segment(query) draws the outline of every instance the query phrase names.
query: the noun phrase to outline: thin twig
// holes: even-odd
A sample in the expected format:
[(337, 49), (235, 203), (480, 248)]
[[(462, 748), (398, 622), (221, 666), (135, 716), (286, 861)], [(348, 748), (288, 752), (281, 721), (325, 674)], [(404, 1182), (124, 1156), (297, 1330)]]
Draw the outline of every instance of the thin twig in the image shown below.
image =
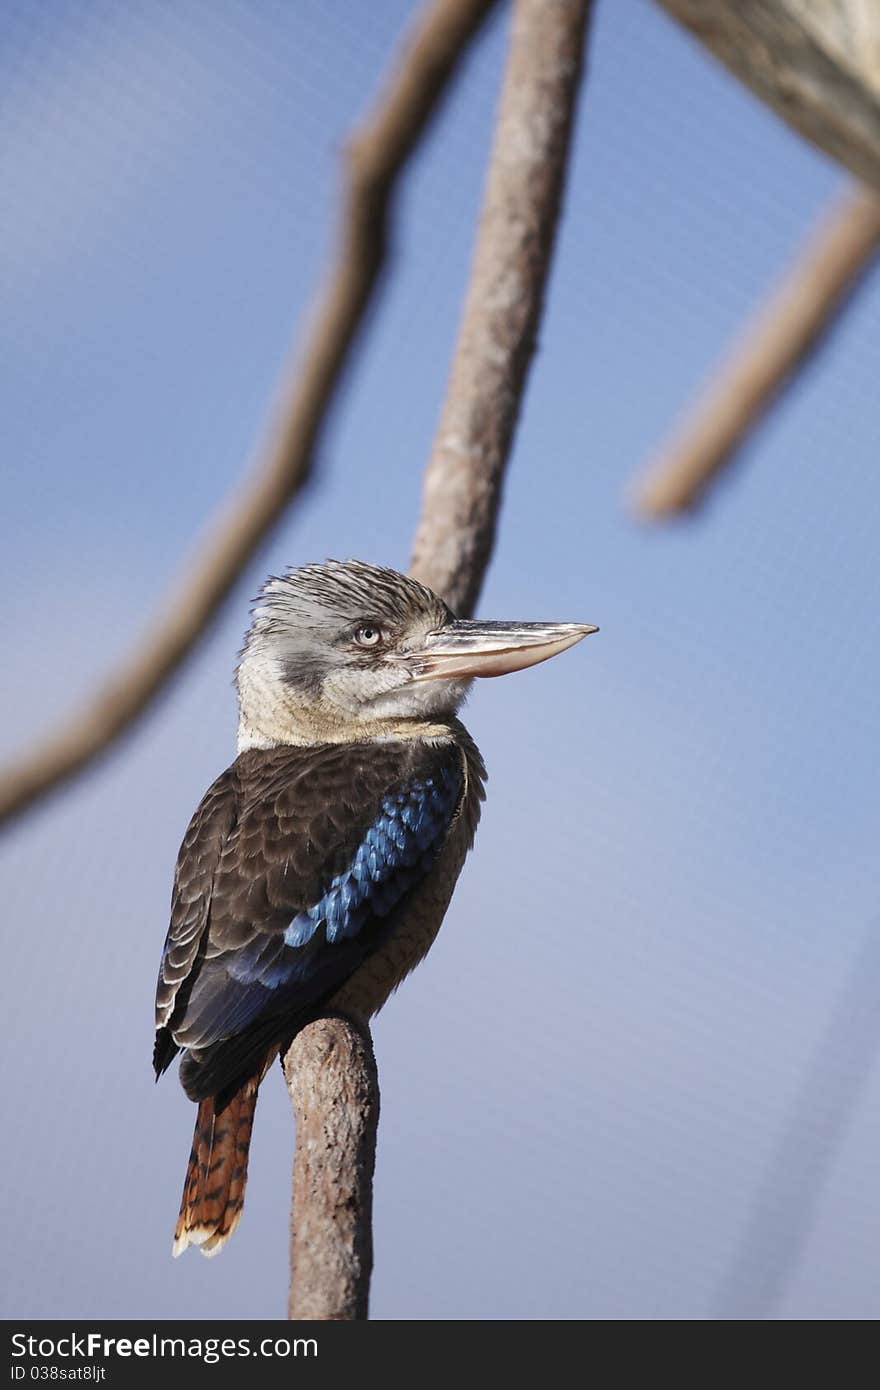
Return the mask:
[(171, 591), (170, 599), (128, 657), (83, 708), (54, 733), (0, 775), (0, 824), (20, 813), (86, 767), (134, 724), (198, 642), (248, 561), (308, 479), (315, 450), (330, 405), (385, 260), (390, 201), (399, 174), (431, 118), (468, 43), (492, 7), (494, 0), (432, 0), (416, 25), (399, 64), (373, 113), (350, 143), (341, 234), (336, 260), (315, 312), (303, 350), (285, 376), (281, 397), (268, 436), (246, 480), (215, 519), (192, 561)]
[(411, 570), (418, 578), (443, 595), (458, 614), (473, 612), (493, 547), (505, 471), (532, 358), (555, 239), (584, 52), (584, 39), (591, 6), (588, 0), (523, 0), (514, 7), (512, 38), (467, 297), (440, 421), (425, 477), (421, 518), (415, 539)]
[(818, 227), (781, 284), (757, 316), (688, 415), (680, 429), (635, 489), (634, 506), (643, 517), (654, 520), (685, 512), (701, 500), (790, 379), (827, 336), (846, 301), (880, 248), (880, 195), (857, 185), (833, 208)]

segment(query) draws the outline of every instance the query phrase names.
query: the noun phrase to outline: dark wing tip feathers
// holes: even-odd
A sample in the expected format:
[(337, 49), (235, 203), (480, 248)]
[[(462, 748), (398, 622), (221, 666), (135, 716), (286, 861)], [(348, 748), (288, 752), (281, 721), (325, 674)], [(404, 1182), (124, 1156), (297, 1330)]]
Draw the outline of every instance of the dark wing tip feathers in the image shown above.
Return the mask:
[(153, 1052), (153, 1064), (156, 1082), (168, 1068), (179, 1050), (167, 1028), (160, 1028), (156, 1035)]

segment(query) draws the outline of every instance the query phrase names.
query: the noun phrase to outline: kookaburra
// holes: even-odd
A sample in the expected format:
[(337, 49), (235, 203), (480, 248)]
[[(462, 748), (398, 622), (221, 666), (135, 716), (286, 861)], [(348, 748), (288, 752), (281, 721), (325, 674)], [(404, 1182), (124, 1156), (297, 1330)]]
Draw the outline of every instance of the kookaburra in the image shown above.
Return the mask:
[(270, 578), (259, 595), (237, 669), (239, 709), (238, 756), (206, 792), (191, 821), (177, 859), (170, 922), (158, 979), (155, 1066), (158, 1077), (181, 1051), (180, 1082), (199, 1110), (173, 1247), (177, 1255), (191, 1243), (214, 1255), (237, 1226), (243, 1203), (251, 1129), (259, 1084), (274, 1059), (304, 1025), (328, 1008), (367, 1021), (427, 952), (438, 931), (478, 823), (486, 773), (479, 751), (456, 715), (474, 677), (499, 675), (536, 664), (568, 648), (596, 629), (579, 623), (461, 622), (429, 588), (397, 572), (357, 561), (329, 561)]

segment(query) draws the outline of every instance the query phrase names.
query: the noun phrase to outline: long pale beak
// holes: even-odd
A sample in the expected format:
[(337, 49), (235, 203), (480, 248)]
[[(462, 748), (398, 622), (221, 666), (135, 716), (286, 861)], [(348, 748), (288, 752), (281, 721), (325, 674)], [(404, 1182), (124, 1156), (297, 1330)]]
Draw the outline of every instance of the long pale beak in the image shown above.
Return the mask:
[(514, 623), (456, 620), (427, 635), (423, 646), (405, 655), (415, 680), (449, 677), (494, 677), (535, 665), (567, 649), (598, 629), (591, 625), (571, 623)]

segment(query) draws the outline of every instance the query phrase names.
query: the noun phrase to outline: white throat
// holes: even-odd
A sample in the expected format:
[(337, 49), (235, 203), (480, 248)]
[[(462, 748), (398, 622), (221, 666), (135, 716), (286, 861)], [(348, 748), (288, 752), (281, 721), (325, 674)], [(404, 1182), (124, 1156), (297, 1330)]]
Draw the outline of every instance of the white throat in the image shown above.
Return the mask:
[(281, 665), (270, 651), (249, 652), (240, 664), (237, 675), (239, 698), (238, 753), (259, 749), (406, 737), (448, 737), (448, 723), (465, 697), (470, 682), (461, 678), (412, 683), (396, 688), (351, 711), (326, 700), (314, 704), (302, 702), (283, 676)]

